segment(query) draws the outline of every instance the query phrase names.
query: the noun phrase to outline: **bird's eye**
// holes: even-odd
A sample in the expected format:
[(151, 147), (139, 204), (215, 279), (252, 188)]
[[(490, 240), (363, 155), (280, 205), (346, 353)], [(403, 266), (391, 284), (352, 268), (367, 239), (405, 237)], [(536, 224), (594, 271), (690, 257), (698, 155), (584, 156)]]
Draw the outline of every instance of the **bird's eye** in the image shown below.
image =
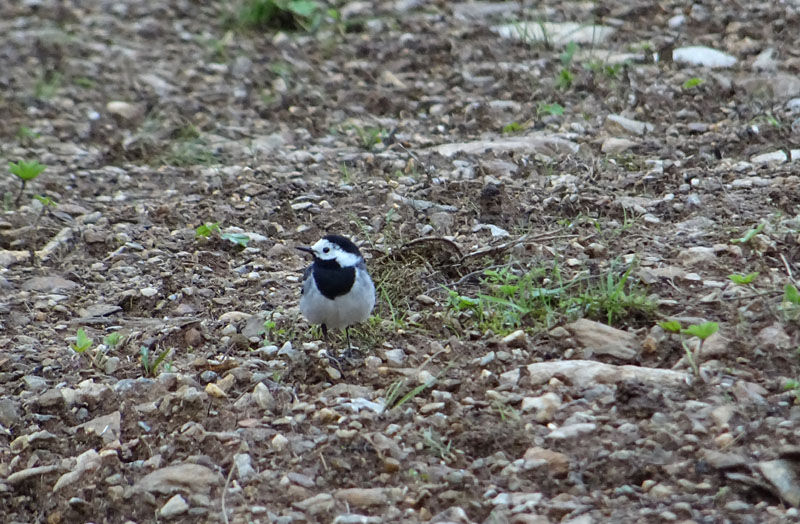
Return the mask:
[(324, 249), (323, 247), (323, 252), (326, 253), (330, 252), (330, 248), (326, 247)]

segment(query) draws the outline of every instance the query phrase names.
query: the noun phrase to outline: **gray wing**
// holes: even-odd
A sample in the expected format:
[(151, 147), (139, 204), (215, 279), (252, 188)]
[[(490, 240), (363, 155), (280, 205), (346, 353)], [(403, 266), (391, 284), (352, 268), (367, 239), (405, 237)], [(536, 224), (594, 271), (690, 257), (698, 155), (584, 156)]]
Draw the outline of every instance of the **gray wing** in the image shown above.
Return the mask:
[(313, 264), (307, 267), (304, 271), (301, 292), (303, 294), (310, 283), (310, 280), (312, 276)]

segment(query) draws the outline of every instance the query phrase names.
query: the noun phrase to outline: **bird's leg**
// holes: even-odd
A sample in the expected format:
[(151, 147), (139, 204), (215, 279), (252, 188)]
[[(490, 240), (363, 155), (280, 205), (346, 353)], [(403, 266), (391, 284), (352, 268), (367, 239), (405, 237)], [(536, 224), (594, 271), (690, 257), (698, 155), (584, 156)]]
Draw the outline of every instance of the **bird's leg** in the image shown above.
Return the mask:
[(360, 355), (361, 353), (360, 348), (353, 348), (351, 344), (348, 328), (344, 328), (345, 336), (346, 334), (347, 347), (343, 355), (344, 358), (349, 359), (353, 358), (356, 354)]
[(321, 328), (326, 348), (325, 349), (329, 363), (334, 367), (341, 373), (344, 374), (341, 365), (335, 354), (330, 348), (328, 333), (326, 324), (322, 323)]

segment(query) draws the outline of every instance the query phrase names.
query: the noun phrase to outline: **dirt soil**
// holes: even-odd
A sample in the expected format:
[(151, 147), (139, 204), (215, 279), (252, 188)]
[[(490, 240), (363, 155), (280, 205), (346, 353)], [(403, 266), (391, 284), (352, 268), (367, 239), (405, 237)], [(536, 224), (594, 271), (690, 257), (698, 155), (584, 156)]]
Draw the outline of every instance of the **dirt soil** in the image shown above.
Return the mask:
[[(456, 522), (460, 523), (797, 522), (800, 517), (800, 296), (795, 296), (800, 268), (800, 4), (793, 2), (455, 2), (412, 0), (336, 3), (314, 31), (243, 27), (229, 1), (27, 0), (0, 3), (0, 163), (37, 160), (47, 168), (23, 187), (10, 172), (0, 180), (5, 205), (0, 226), (0, 522), (137, 522)], [(356, 239), (379, 289), (373, 318), (351, 330), (356, 356), (340, 359), (341, 333), (327, 348), (297, 310), (301, 274), (308, 261), (294, 247), (309, 245), (328, 232)], [(685, 61), (687, 46), (708, 46), (724, 53), (719, 68)], [(670, 332), (670, 321), (719, 329), (707, 339)]]

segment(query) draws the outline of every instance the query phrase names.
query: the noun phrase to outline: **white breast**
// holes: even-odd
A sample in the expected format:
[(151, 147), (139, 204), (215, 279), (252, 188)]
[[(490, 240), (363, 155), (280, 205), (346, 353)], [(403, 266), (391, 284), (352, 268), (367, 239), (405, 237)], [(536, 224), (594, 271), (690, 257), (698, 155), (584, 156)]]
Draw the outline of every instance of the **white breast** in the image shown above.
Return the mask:
[(313, 283), (313, 276), (304, 288), (299, 306), (300, 310), (309, 322), (313, 324), (325, 324), (328, 328), (341, 329), (367, 319), (374, 306), (375, 300), (375, 289), (372, 280), (364, 269), (356, 268), (356, 276), (354, 284), (350, 292), (332, 300), (322, 295)]

